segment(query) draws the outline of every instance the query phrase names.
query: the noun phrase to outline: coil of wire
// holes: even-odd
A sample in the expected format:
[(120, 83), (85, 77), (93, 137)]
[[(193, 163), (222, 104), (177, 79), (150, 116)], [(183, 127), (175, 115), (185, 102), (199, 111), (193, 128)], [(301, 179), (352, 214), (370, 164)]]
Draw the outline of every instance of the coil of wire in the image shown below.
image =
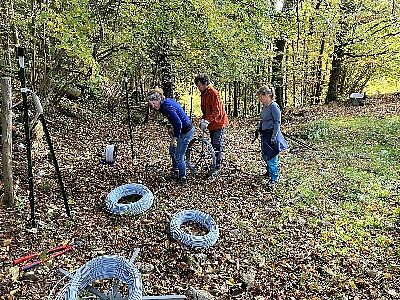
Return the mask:
[[(112, 190), (108, 195), (106, 201), (106, 206), (109, 212), (116, 214), (127, 214), (125, 213), (134, 214), (140, 214), (147, 210), (152, 206), (154, 197), (153, 193), (145, 186), (141, 184), (132, 183), (128, 184), (122, 185)], [(124, 204), (125, 203), (117, 203), (121, 198), (132, 195), (138, 195), (142, 196), (140, 200)]]
[[(196, 248), (206, 248), (211, 246), (215, 244), (219, 236), (219, 231), (218, 227), (216, 223), (212, 217), (206, 213), (198, 210), (183, 210), (173, 215), (170, 224), (170, 230), (173, 239), (180, 241), (185, 245), (189, 247)], [(208, 230), (207, 234), (202, 236), (194, 235), (188, 233), (181, 229), (181, 224), (192, 221), (203, 226)]]
[(120, 256), (114, 255), (106, 255), (104, 256), (97, 257), (88, 262), (77, 270), (70, 281), (62, 291), (64, 297), (58, 299), (73, 300), (78, 300), (79, 295), (88, 285), (97, 280), (111, 278), (117, 279), (127, 284), (129, 292), (127, 300), (142, 300), (142, 285), (141, 276), (135, 265), (131, 262)]

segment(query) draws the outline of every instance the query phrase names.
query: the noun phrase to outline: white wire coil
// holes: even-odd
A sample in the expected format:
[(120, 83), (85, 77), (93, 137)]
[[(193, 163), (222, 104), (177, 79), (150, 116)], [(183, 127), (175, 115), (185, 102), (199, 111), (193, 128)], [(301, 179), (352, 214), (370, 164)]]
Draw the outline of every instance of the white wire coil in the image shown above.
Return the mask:
[(129, 292), (127, 300), (142, 300), (142, 285), (141, 276), (137, 268), (133, 263), (122, 257), (115, 255), (107, 255), (103, 256), (97, 257), (88, 262), (77, 270), (68, 284), (62, 289), (56, 299), (74, 300), (78, 300), (79, 295), (86, 286), (90, 285), (95, 281), (101, 279), (113, 278), (122, 281), (128, 285)]
[[(140, 214), (147, 210), (152, 206), (154, 197), (153, 193), (144, 185), (133, 183), (122, 185), (116, 188), (109, 193), (106, 200), (106, 206), (109, 211), (114, 214), (123, 214), (127, 213), (134, 214)], [(126, 204), (118, 203), (121, 198), (135, 194), (142, 196), (140, 200)]]
[[(189, 247), (198, 248), (204, 248), (209, 247), (215, 244), (219, 236), (219, 230), (217, 225), (212, 217), (206, 213), (201, 211), (195, 210), (185, 210), (177, 213), (173, 215), (170, 224), (170, 231), (174, 239), (181, 241), (185, 245)], [(207, 235), (202, 236), (198, 236), (190, 234), (181, 229), (182, 224), (189, 221), (193, 221), (205, 227), (208, 231)]]

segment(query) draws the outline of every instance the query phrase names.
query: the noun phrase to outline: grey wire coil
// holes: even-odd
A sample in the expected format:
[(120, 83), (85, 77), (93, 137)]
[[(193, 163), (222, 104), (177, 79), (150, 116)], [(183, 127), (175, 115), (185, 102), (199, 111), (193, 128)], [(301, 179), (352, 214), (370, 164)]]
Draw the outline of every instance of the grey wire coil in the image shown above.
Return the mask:
[[(133, 183), (122, 185), (112, 190), (108, 195), (106, 201), (106, 206), (109, 212), (116, 214), (123, 214), (127, 213), (134, 214), (140, 214), (147, 210), (152, 206), (154, 197), (153, 193), (144, 185)], [(143, 196), (139, 201), (123, 204), (118, 202), (121, 198), (135, 194)]]
[(88, 285), (97, 280), (101, 279), (114, 278), (120, 280), (128, 285), (129, 292), (127, 300), (142, 300), (142, 285), (141, 276), (138, 270), (134, 264), (121, 256), (113, 255), (106, 255), (104, 256), (97, 257), (88, 262), (77, 270), (66, 287), (62, 292), (65, 300), (77, 300), (81, 291)]
[[(185, 210), (174, 214), (171, 220), (170, 225), (170, 231), (172, 235), (173, 239), (180, 241), (185, 245), (189, 247), (196, 248), (206, 248), (211, 246), (215, 244), (219, 236), (219, 230), (217, 225), (212, 217), (206, 213), (201, 211), (195, 210)], [(181, 229), (182, 224), (189, 221), (192, 221), (196, 223), (200, 224), (205, 227), (208, 231), (207, 235), (202, 236), (198, 236), (190, 234)]]

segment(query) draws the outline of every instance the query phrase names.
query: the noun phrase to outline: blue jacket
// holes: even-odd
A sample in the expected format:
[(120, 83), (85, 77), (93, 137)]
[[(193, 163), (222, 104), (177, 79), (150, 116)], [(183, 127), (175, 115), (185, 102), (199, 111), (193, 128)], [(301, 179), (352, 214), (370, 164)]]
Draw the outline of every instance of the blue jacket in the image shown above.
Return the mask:
[(268, 106), (264, 106), (261, 113), (260, 131), (268, 129), (273, 129), (273, 136), (276, 137), (280, 128), (281, 120), (281, 113), (278, 104), (274, 101)]
[[(259, 126), (259, 131), (263, 134), (263, 138), (264, 138), (269, 147), (266, 146), (267, 150), (271, 149), (270, 153), (266, 154), (270, 159), (276, 155), (280, 152), (285, 150), (289, 148), (289, 146), (280, 130), (281, 120), (281, 112), (279, 106), (274, 100), (269, 106), (264, 106), (261, 115), (261, 120)], [(276, 140), (275, 144), (270, 143), (273, 136)]]
[(186, 130), (191, 128), (191, 122), (189, 118), (186, 114), (183, 109), (178, 102), (171, 98), (165, 98), (161, 103), (159, 111), (168, 119), (173, 128), (173, 137), (177, 137), (184, 131), (183, 133), (187, 133)]

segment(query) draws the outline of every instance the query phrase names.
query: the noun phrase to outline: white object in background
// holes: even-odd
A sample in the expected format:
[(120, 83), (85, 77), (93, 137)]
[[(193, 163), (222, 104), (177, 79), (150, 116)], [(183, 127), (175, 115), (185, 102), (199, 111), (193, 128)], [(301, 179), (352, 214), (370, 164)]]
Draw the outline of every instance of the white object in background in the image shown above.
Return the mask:
[(351, 93), (350, 96), (351, 99), (362, 99), (364, 98), (364, 94), (358, 93)]
[(39, 115), (43, 114), (43, 109), (41, 104), (40, 99), (36, 94), (32, 92), (32, 96), (35, 106), (37, 110), (37, 112)]
[(352, 104), (357, 106), (360, 105), (364, 105), (365, 103), (366, 98), (365, 94), (356, 92), (357, 93), (351, 93), (350, 95), (350, 99), (352, 103)]
[(113, 145), (107, 145), (105, 151), (105, 159), (107, 163), (114, 163), (115, 160), (114, 159), (115, 145), (111, 144)]

